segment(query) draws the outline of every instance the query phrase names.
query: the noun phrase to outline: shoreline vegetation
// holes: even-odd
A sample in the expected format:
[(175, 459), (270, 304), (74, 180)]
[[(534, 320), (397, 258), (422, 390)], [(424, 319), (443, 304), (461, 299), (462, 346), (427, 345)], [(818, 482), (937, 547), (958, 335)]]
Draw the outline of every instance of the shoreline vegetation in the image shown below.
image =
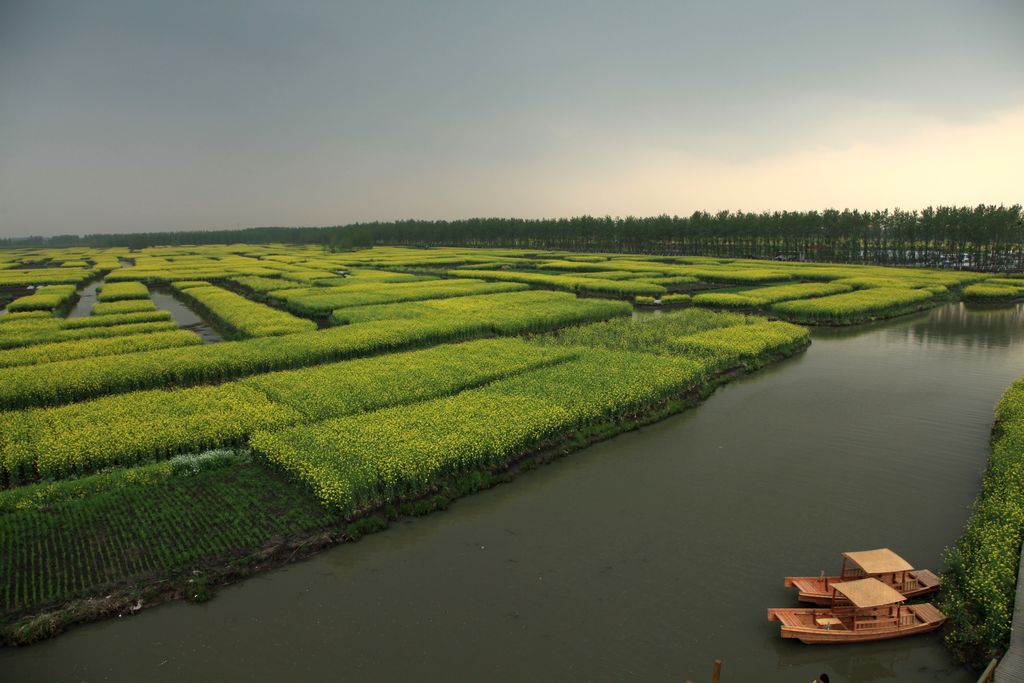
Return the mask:
[[(724, 382), (806, 349), (809, 332), (798, 324), (855, 325), (961, 300), (1002, 301), (1022, 298), (1024, 278), (963, 271), (700, 257), (657, 257), (528, 249), (378, 248), (336, 253), (319, 245), (233, 244), (217, 246), (0, 250), (0, 291), (15, 289), (29, 301), (0, 316), (0, 643), (21, 644), (51, 636), (71, 624), (135, 611), (175, 598), (202, 600), (216, 587), (386, 527), (390, 520), (443, 508), (457, 498), (511, 479), (526, 469), (698, 404)], [(154, 307), (150, 290), (170, 290), (233, 340), (207, 346)], [(76, 284), (99, 281), (97, 301), (84, 317), (63, 318)], [(963, 566), (985, 559), (964, 554)]]
[(1006, 390), (996, 408), (989, 460), (982, 480), (981, 491), (973, 506), (972, 514), (956, 544), (947, 551), (941, 605), (950, 622), (944, 642), (961, 661), (979, 669), (1007, 649), (1011, 632), (1024, 527), (1024, 377), (1017, 380)]

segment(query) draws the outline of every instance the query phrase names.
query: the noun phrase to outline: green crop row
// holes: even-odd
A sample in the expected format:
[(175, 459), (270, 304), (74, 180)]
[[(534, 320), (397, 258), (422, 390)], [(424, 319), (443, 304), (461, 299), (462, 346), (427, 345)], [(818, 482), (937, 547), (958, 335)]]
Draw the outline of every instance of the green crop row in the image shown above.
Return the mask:
[(183, 264), (179, 267), (151, 268), (138, 267), (123, 268), (113, 271), (104, 277), (107, 283), (131, 281), (165, 283), (187, 280), (208, 280), (250, 275), (265, 276), (272, 276), (277, 275), (279, 271), (261, 266), (250, 266), (226, 267), (222, 266), (210, 267), (201, 266), (197, 267)]
[(669, 345), (673, 351), (700, 360), (715, 370), (725, 370), (739, 365), (748, 366), (759, 366), (775, 357), (789, 355), (797, 349), (807, 345), (810, 341), (809, 332), (804, 328), (784, 322), (776, 321), (748, 324), (714, 329), (670, 340)]
[(525, 292), (477, 298), (489, 300), (485, 305), (477, 305), (475, 315), (457, 303), (447, 307), (438, 306), (443, 302), (459, 302), (455, 299), (421, 303), (429, 314), (421, 317), (411, 315), (403, 320), (385, 319), (319, 331), (184, 348), (148, 351), (51, 363), (36, 367), (0, 368), (0, 408), (9, 409), (60, 404), (139, 389), (212, 382), (279, 369), (286, 369), (427, 344), (488, 335), (546, 331), (566, 324), (590, 322), (628, 313), (630, 306), (622, 302), (587, 300), (551, 292)]
[(779, 285), (739, 291), (736, 294), (750, 297), (757, 300), (763, 304), (772, 304), (782, 302), (840, 294), (850, 292), (853, 288), (846, 284), (833, 282), (829, 283), (808, 283)]
[(487, 388), (493, 394), (506, 396), (514, 401), (551, 400), (567, 413), (569, 420), (560, 424), (560, 431), (565, 432), (639, 410), (654, 403), (698, 389), (709, 379), (710, 369), (702, 360), (676, 356), (672, 357), (626, 351), (612, 351), (590, 347), (579, 347), (580, 358), (526, 373), (495, 383)]
[(332, 279), (337, 276), (337, 273), (327, 270), (286, 270), (281, 272), (280, 277), (284, 279), (302, 283), (314, 283), (319, 280), (326, 279)]
[(213, 453), (126, 469), (118, 469), (72, 480), (39, 484), (0, 492), (0, 609), (5, 617), (35, 613), (49, 607), (60, 607), (70, 599), (96, 596), (97, 592), (112, 585), (152, 586), (154, 580), (216, 560), (220, 565), (246, 556), (273, 539), (294, 538), (339, 521), (311, 495), (243, 454)]
[[(21, 323), (33, 319), (48, 319), (52, 318), (52, 314), (48, 311), (27, 311), (23, 312), (16, 312), (0, 314), (0, 327), (12, 323)], [(0, 329), (0, 334), (2, 334), (2, 329)]]
[(813, 283), (789, 284), (726, 292), (711, 292), (694, 295), (692, 300), (695, 305), (739, 309), (759, 309), (775, 303), (846, 293), (853, 289), (850, 285), (835, 283)]
[(37, 290), (31, 295), (18, 298), (7, 305), (7, 311), (14, 312), (44, 311), (55, 312), (62, 309), (67, 309), (77, 296), (76, 287), (72, 285), (48, 285)]
[(379, 270), (364, 268), (345, 268), (351, 277), (346, 278), (346, 284), (387, 284), (405, 282), (436, 280), (436, 278), (412, 273), (395, 272), (386, 270)]
[(670, 289), (675, 288), (683, 288), (700, 282), (696, 277), (687, 275), (657, 276), (651, 277), (645, 275), (639, 280), (657, 285), (663, 286)]
[(403, 496), (415, 496), (429, 491), (442, 478), (478, 469), (501, 467), (516, 457), (537, 448), (547, 440), (566, 433), (582, 425), (696, 387), (706, 375), (702, 366), (663, 357), (591, 350), (577, 360), (529, 372), (451, 397), (276, 431), (259, 431), (251, 439), (252, 447), (293, 476), (306, 483), (324, 503), (346, 515)]
[(978, 667), (1006, 650), (1011, 632), (1022, 541), (1024, 537), (1024, 378), (1020, 378), (1009, 387), (996, 408), (990, 458), (983, 478), (981, 492), (973, 507), (973, 512), (956, 544), (947, 553), (941, 607), (949, 619), (950, 629), (945, 637), (946, 642), (961, 658)]
[[(591, 279), (610, 280), (631, 280), (641, 278), (641, 274), (631, 271), (624, 270), (622, 271), (606, 271), (584, 272), (574, 272), (572, 277), (578, 277)], [(555, 274), (564, 275), (556, 272)]]
[(103, 302), (108, 302), (135, 299), (150, 299), (149, 289), (143, 284), (139, 282), (118, 282), (116, 283), (106, 283), (98, 290), (98, 301)]
[(243, 444), (255, 428), (270, 429), (305, 420), (320, 420), (436, 398), (541, 367), (574, 359), (578, 352), (568, 349), (545, 349), (514, 339), (492, 339), (464, 343), (259, 375), (211, 387), (139, 391), (61, 406), (0, 413), (0, 477), (13, 485), (86, 473), (112, 465), (129, 465), (212, 447)]
[[(272, 278), (260, 276), (241, 276), (229, 278), (229, 282), (236, 284), (248, 291), (258, 295), (265, 295), (276, 290), (290, 289), (295, 287), (295, 283), (279, 278)], [(176, 283), (177, 287), (182, 283)]]
[(789, 280), (793, 279), (793, 275), (786, 271), (771, 269), (739, 268), (724, 268), (693, 268), (687, 269), (686, 274), (696, 277), (704, 282), (719, 283), (755, 284)]
[[(370, 285), (431, 280), (437, 279), (408, 274), (364, 269), (352, 269), (348, 277), (337, 276), (317, 279), (311, 283), (317, 287), (341, 287), (357, 285)], [(229, 277), (229, 281), (242, 287), (260, 298), (264, 297), (275, 291), (289, 289), (298, 292), (295, 282), (286, 279), (254, 276)], [(311, 287), (302, 289), (308, 293), (324, 292)]]
[(117, 336), (39, 344), (4, 350), (0, 350), (0, 368), (61, 361), (98, 356), (114, 355), (138, 351), (199, 345), (202, 339), (192, 331), (175, 329), (167, 331), (135, 334), (122, 334)]
[(652, 306), (667, 305), (675, 305), (689, 303), (691, 300), (691, 296), (687, 294), (677, 293), (663, 295), (659, 297), (639, 296), (635, 297), (635, 304), (640, 305)]
[(87, 280), (97, 271), (91, 270), (68, 268), (30, 268), (32, 269), (18, 270), (10, 269), (0, 270), (0, 287), (30, 286), (52, 284), (78, 284)]
[(963, 289), (963, 293), (966, 300), (970, 301), (991, 303), (1006, 302), (1012, 301), (1024, 295), (1024, 282), (1020, 285), (1016, 286), (1004, 284), (991, 284), (988, 282), (984, 282), (967, 286)]
[(345, 285), (339, 287), (307, 288), (292, 290), (281, 290), (269, 293), (273, 299), (283, 301), (288, 308), (296, 313), (317, 316), (326, 316), (336, 309), (412, 301), (492, 294), (525, 290), (526, 286), (508, 283), (490, 283), (477, 280), (431, 280), (389, 284)]
[(568, 360), (576, 356), (575, 351), (564, 349), (546, 349), (512, 338), (478, 340), (459, 344), (446, 344), (427, 349), (352, 360), (307, 368), (256, 375), (240, 381), (259, 389), (272, 399), (300, 412), (309, 420), (319, 420), (420, 401), (450, 394), (531, 369)]
[(559, 260), (548, 260), (538, 263), (537, 267), (548, 270), (575, 272), (626, 271), (634, 272), (638, 276), (644, 275), (651, 277), (675, 275), (679, 275), (677, 266), (628, 259), (612, 260), (601, 262), (582, 262), (575, 260)]
[(610, 350), (666, 354), (675, 352), (670, 342), (675, 338), (714, 329), (761, 322), (765, 319), (728, 313), (689, 308), (656, 316), (628, 317), (561, 329), (550, 333), (532, 337), (531, 341), (538, 345), (581, 346)]
[(174, 287), (181, 298), (192, 305), (209, 318), (220, 328), (228, 331), (229, 335), (242, 338), (273, 336), (315, 331), (317, 327), (314, 321), (299, 318), (261, 303), (253, 302), (238, 294), (212, 285), (186, 287), (185, 289)]
[[(126, 325), (142, 322), (168, 321), (171, 316), (167, 311), (146, 312), (148, 313), (121, 314), (63, 319), (44, 313), (40, 315), (33, 312), (9, 314), (3, 317), (10, 320), (0, 327), (0, 349), (10, 348), (37, 343), (46, 343), (95, 336), (110, 336), (123, 333)], [(85, 328), (108, 327), (118, 328), (110, 331), (96, 333), (84, 332)]]
[[(102, 315), (91, 316), (76, 318), (69, 318), (61, 321), (61, 329), (69, 330), (90, 327), (116, 326), (172, 320), (172, 314), (165, 310), (147, 310), (143, 311), (120, 313), (109, 313)], [(101, 304), (96, 303), (94, 307)]]
[(541, 291), (522, 291), (503, 294), (464, 297), (346, 308), (333, 311), (332, 321), (338, 324), (396, 320), (414, 320), (480, 327), (496, 334), (509, 335), (533, 332), (544, 332), (570, 325), (599, 321), (628, 315), (633, 311), (628, 303), (601, 299), (580, 299), (569, 293)]
[(299, 421), (300, 415), (286, 406), (272, 402), (259, 390), (237, 383), (194, 387), (173, 391), (142, 391), (59, 407), (4, 412), (0, 432), (0, 460), (9, 482), (15, 485), (43, 479), (57, 479), (91, 472), (113, 465), (130, 465), (176, 454), (229, 444), (241, 444), (255, 428), (281, 426)]
[(749, 310), (761, 307), (763, 304), (760, 300), (753, 297), (735, 292), (706, 292), (708, 293), (697, 294), (692, 297), (692, 303), (696, 306), (700, 306), (714, 308), (724, 308), (742, 310)]
[(114, 301), (98, 302), (93, 305), (90, 314), (96, 316), (116, 315), (148, 312), (157, 310), (155, 304), (152, 300), (148, 299), (130, 299)]
[(664, 286), (632, 280), (620, 280), (602, 279), (591, 276), (565, 275), (548, 275), (544, 274), (501, 270), (459, 270), (446, 271), (449, 276), (483, 279), (537, 285), (573, 292), (631, 298), (638, 295), (659, 296), (667, 291)]
[[(0, 349), (13, 349), (35, 345), (65, 342), (85, 339), (110, 338), (126, 335), (134, 335), (155, 332), (165, 332), (179, 329), (177, 323), (164, 319), (151, 322), (133, 323), (103, 326), (95, 326), (66, 328), (60, 326), (61, 321), (47, 317), (57, 324), (51, 327), (25, 329), (11, 324), (12, 332), (5, 327), (0, 332)], [(113, 316), (101, 316), (104, 318)]]
[(855, 289), (865, 289), (885, 287), (888, 288), (918, 288), (924, 284), (923, 282), (894, 277), (866, 276), (853, 276), (834, 280), (834, 282), (845, 284)]
[(772, 313), (791, 321), (805, 323), (853, 324), (876, 318), (892, 317), (907, 313), (930, 304), (933, 295), (929, 290), (886, 287), (879, 287), (812, 299), (789, 301), (774, 304), (771, 308)]

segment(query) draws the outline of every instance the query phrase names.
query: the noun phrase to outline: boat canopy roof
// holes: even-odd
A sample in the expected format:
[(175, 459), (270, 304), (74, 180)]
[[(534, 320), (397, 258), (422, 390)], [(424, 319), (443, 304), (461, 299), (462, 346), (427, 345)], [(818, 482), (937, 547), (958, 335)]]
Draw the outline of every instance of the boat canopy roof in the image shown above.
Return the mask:
[(857, 580), (832, 584), (833, 589), (847, 598), (856, 608), (867, 608), (895, 604), (905, 601), (906, 597), (893, 588), (875, 578), (867, 578)]
[(864, 551), (844, 552), (843, 556), (861, 568), (868, 574), (880, 574), (913, 570), (913, 567), (908, 562), (888, 548)]

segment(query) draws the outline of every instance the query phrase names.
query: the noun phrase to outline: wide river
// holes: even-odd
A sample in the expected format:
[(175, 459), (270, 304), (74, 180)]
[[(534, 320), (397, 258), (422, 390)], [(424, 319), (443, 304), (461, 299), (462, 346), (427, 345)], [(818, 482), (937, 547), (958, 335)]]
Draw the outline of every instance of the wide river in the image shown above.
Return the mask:
[(835, 681), (975, 681), (975, 675), (954, 665), (935, 634), (876, 644), (812, 647), (778, 638), (778, 624), (766, 622), (766, 607), (796, 604), (782, 576), (839, 570), (840, 551), (891, 547), (917, 566), (940, 569), (942, 551), (959, 536), (986, 461), (994, 405), (1005, 388), (1024, 371), (1024, 311), (1020, 306), (977, 310), (956, 303), (921, 315), (854, 329), (816, 331), (807, 353), (721, 388), (703, 406), (592, 447), (504, 485), (457, 502), (449, 511), (393, 525), (390, 530), (223, 590), (208, 604), (171, 604), (138, 615), (80, 627), (38, 646), (0, 651), (0, 680), (6, 681), (651, 680), (709, 680), (713, 659), (723, 659), (723, 682), (756, 681), (806, 683), (824, 670)]

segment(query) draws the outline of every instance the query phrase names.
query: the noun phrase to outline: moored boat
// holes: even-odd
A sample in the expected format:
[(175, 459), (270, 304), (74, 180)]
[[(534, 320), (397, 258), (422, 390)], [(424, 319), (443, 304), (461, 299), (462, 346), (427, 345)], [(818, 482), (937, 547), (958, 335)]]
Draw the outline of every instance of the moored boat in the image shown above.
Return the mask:
[(916, 570), (904, 559), (888, 548), (874, 550), (847, 552), (842, 554), (843, 560), (839, 576), (798, 577), (784, 577), (785, 587), (796, 587), (799, 592), (798, 597), (799, 601), (822, 605), (830, 605), (832, 600), (831, 584), (865, 578), (875, 578), (890, 586), (907, 598), (915, 598), (935, 592), (940, 588), (941, 582), (938, 576), (926, 569)]
[(781, 622), (780, 635), (785, 638), (795, 638), (809, 644), (860, 642), (888, 639), (929, 632), (938, 628), (945, 622), (945, 615), (930, 603), (905, 605), (906, 597), (890, 586), (873, 577), (831, 584), (832, 606), (827, 608), (769, 608), (768, 620)]

